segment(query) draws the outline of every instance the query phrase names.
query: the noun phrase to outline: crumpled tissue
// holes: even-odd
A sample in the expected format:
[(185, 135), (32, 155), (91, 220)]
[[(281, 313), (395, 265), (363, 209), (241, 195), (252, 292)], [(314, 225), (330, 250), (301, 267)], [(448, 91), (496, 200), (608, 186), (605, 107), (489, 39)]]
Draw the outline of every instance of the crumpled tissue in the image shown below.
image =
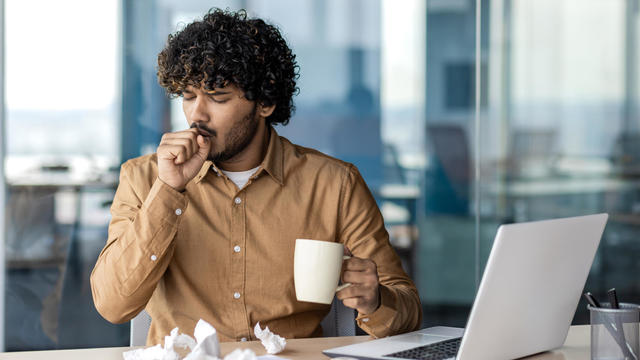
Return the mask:
[(257, 338), (260, 339), (262, 344), (265, 348), (268, 354), (276, 354), (280, 352), (285, 348), (286, 344), (286, 340), (280, 336), (274, 333), (269, 330), (268, 325), (263, 331), (261, 328), (259, 322), (254, 326), (254, 333)]
[(160, 344), (152, 347), (132, 350), (123, 353), (124, 360), (179, 360), (179, 355), (175, 351), (171, 350), (167, 350), (163, 348)]
[(169, 336), (165, 336), (165, 343), (164, 348), (170, 350), (175, 350), (176, 348), (193, 350), (197, 345), (195, 340), (189, 336), (185, 334), (178, 334), (178, 329), (176, 326), (171, 332)]
[(225, 357), (224, 360), (256, 360), (258, 359), (256, 355), (252, 350), (248, 349), (241, 349), (240, 348), (236, 349)]
[(187, 360), (208, 360), (207, 355), (218, 359), (220, 356), (220, 347), (216, 329), (204, 320), (200, 319), (196, 325), (194, 333), (197, 343), (191, 354), (184, 359)]
[[(165, 335), (164, 346), (158, 345), (151, 347), (132, 350), (123, 353), (123, 360), (220, 360), (220, 346), (216, 329), (204, 320), (200, 319), (196, 325), (194, 332), (194, 339), (188, 335), (178, 333), (178, 328), (174, 328), (167, 337)], [(286, 343), (285, 339), (271, 332), (267, 326), (263, 331), (258, 323), (254, 328), (254, 332), (257, 338), (261, 340), (262, 344), (269, 354), (275, 354), (281, 352), (285, 347)], [(255, 353), (249, 349), (236, 349), (223, 358), (226, 360), (257, 360), (264, 357), (257, 357)], [(264, 356), (266, 360), (270, 356)]]
[(194, 332), (195, 340), (187, 334), (178, 334), (178, 328), (174, 328), (168, 336), (165, 336), (164, 347), (159, 344), (153, 347), (137, 349), (129, 351), (123, 353), (124, 360), (180, 360), (185, 352), (189, 351), (184, 360), (212, 360), (219, 359), (220, 353), (219, 341), (215, 328), (201, 318), (196, 325)]

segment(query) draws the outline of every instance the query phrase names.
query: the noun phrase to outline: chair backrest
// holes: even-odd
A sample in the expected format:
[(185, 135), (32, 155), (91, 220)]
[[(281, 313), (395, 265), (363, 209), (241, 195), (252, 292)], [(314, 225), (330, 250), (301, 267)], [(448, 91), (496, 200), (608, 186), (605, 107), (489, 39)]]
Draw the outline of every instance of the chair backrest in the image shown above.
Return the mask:
[(355, 314), (354, 309), (346, 307), (340, 300), (334, 297), (330, 311), (321, 322), (324, 337), (349, 336), (356, 336), (355, 319)]
[(131, 320), (130, 325), (130, 346), (142, 346), (146, 345), (146, 341), (148, 333), (149, 328), (151, 323), (151, 318), (144, 308), (138, 315)]
[[(355, 314), (353, 309), (347, 307), (339, 300), (334, 298), (330, 311), (321, 323), (324, 337), (351, 336), (355, 336)], [(130, 346), (145, 346), (148, 332), (151, 322), (151, 318), (145, 310), (142, 310), (136, 317), (131, 320), (130, 329)]]

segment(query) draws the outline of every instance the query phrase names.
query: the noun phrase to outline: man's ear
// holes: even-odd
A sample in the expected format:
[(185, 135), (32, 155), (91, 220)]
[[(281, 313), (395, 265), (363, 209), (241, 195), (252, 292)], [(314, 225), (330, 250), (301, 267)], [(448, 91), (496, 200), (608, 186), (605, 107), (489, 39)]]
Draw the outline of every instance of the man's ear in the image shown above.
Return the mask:
[(263, 118), (266, 118), (272, 114), (275, 109), (276, 105), (275, 104), (267, 106), (263, 103), (261, 103), (260, 105), (259, 103), (258, 112), (259, 116)]

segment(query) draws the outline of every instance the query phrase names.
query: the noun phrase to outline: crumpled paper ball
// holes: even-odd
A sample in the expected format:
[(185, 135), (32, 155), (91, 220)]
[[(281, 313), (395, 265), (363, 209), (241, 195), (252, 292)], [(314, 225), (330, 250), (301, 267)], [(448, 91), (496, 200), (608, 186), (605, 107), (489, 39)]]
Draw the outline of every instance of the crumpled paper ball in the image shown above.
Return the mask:
[(193, 350), (193, 353), (201, 353), (199, 354), (215, 357), (220, 357), (220, 347), (216, 329), (211, 325), (204, 320), (200, 319), (196, 325), (194, 332), (197, 344)]
[[(123, 360), (220, 360), (220, 347), (219, 340), (216, 329), (204, 320), (200, 319), (196, 325), (194, 332), (194, 339), (188, 335), (178, 333), (178, 328), (174, 328), (164, 339), (164, 346), (158, 345), (151, 347), (131, 350), (123, 353)], [(267, 326), (263, 331), (258, 322), (254, 329), (255, 336), (260, 339), (268, 354), (275, 354), (281, 352), (285, 347), (286, 343), (285, 339), (271, 332)], [(236, 349), (223, 358), (226, 360), (257, 360), (258, 358), (252, 350), (248, 349)]]
[(201, 318), (196, 325), (194, 332), (195, 340), (187, 334), (178, 334), (178, 328), (174, 328), (168, 336), (165, 336), (164, 347), (159, 344), (152, 347), (132, 350), (123, 353), (124, 360), (181, 360), (181, 353), (189, 351), (184, 360), (217, 360), (220, 356), (220, 348), (219, 341), (215, 328)]
[(280, 336), (275, 334), (269, 330), (268, 326), (263, 330), (261, 329), (259, 321), (254, 328), (254, 333), (257, 338), (260, 339), (262, 344), (265, 348), (268, 354), (276, 354), (280, 352), (285, 348), (286, 344), (286, 340)]
[(249, 349), (235, 349), (234, 351), (225, 356), (224, 360), (256, 360), (257, 358), (256, 354), (251, 350)]

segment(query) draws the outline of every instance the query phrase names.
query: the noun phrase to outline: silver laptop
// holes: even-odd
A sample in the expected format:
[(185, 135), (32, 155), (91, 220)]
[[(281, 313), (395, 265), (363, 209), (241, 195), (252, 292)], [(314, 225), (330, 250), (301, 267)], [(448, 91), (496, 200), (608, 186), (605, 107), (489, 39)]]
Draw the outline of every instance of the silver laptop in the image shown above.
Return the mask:
[(577, 217), (504, 225), (499, 228), (465, 329), (448, 327), (433, 327), (409, 333), (326, 350), (322, 352), (329, 357), (345, 356), (360, 359), (427, 359), (490, 360), (513, 359), (557, 348), (563, 345), (607, 220), (607, 213)]

